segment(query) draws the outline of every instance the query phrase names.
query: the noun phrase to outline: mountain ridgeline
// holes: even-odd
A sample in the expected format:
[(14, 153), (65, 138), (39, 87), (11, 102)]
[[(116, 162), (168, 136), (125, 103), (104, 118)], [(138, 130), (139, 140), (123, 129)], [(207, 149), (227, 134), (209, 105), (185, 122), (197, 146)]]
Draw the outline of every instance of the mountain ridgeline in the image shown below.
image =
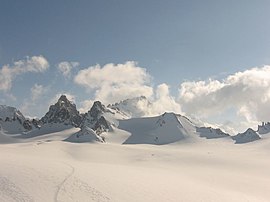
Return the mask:
[(142, 117), (144, 113), (139, 106), (144, 105), (148, 106), (152, 104), (143, 96), (136, 98), (128, 99), (111, 105), (105, 106), (99, 101), (95, 101), (89, 111), (82, 115), (77, 109), (75, 104), (67, 99), (66, 95), (61, 95), (57, 102), (49, 107), (48, 112), (40, 119), (31, 119), (25, 118), (21, 112), (15, 108), (3, 105), (0, 105), (0, 132), (8, 134), (21, 134), (26, 137), (31, 137), (39, 135), (48, 134), (48, 132), (60, 131), (71, 127), (79, 128), (79, 131), (69, 137), (64, 141), (75, 142), (105, 142), (110, 139), (114, 140), (121, 136), (121, 144), (168, 144), (181, 141), (199, 141), (202, 139), (212, 139), (223, 138), (233, 140), (237, 144), (247, 143), (261, 139), (263, 134), (270, 133), (270, 123), (264, 123), (255, 131), (249, 128), (246, 132), (231, 136), (218, 128), (204, 127), (197, 126), (184, 116), (173, 113), (165, 113), (159, 116), (153, 117)]

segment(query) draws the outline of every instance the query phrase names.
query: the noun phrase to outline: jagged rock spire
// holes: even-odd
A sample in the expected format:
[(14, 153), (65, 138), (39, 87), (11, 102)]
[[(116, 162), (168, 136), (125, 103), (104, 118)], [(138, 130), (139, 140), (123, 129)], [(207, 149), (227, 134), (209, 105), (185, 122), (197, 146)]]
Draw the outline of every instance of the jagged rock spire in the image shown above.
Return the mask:
[(61, 95), (56, 104), (52, 105), (49, 107), (49, 111), (45, 114), (45, 116), (41, 118), (42, 123), (46, 124), (47, 123), (63, 123), (72, 125), (76, 127), (79, 127), (80, 123), (81, 123), (82, 117), (79, 113), (76, 108), (76, 105), (70, 101), (69, 101), (65, 95)]

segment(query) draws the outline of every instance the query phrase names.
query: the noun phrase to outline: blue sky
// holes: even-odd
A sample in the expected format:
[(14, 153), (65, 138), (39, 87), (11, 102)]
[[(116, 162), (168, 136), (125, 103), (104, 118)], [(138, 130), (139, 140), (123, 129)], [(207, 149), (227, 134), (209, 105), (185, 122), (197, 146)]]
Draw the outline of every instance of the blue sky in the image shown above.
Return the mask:
[[(240, 0), (236, 1), (226, 0), (215, 1), (211, 0), (202, 1), (198, 0), (180, 1), (172, 0), (168, 1), (160, 0), (135, 1), (125, 0), (87, 0), (70, 1), (64, 0), (50, 1), (24, 0), (2, 0), (0, 5), (0, 68), (8, 64), (11, 69), (15, 67), (14, 62), (23, 61), (24, 65), (34, 56), (41, 56), (46, 59), (49, 67), (34, 72), (30, 70), (13, 73), (11, 87), (0, 91), (1, 104), (7, 104), (26, 109), (30, 116), (41, 116), (48, 108), (34, 106), (25, 108), (26, 101), (33, 102), (33, 89), (43, 89), (39, 102), (48, 103), (56, 94), (65, 92), (75, 96), (77, 105), (81, 108), (85, 100), (93, 100), (98, 97), (96, 91), (102, 88), (75, 82), (74, 79), (80, 71), (100, 63), (101, 70), (107, 63), (124, 64), (128, 61), (137, 61), (135, 67), (146, 69), (145, 80), (139, 81), (140, 85), (153, 88), (154, 93), (149, 95), (154, 101), (158, 97), (156, 93), (158, 86), (164, 83), (170, 87), (170, 94), (179, 104), (179, 86), (186, 81), (193, 82), (214, 80), (223, 81), (238, 72), (244, 72), (255, 67), (262, 67), (270, 63), (270, 25), (269, 16), (270, 2), (266, 0), (250, 1)], [(80, 63), (73, 68), (68, 78), (59, 71), (58, 64), (62, 62), (75, 62)], [(231, 114), (232, 106), (228, 106), (225, 115)], [(188, 108), (181, 102), (182, 111)], [(257, 115), (252, 121), (260, 121)], [(231, 120), (232, 117), (221, 119), (224, 121)], [(239, 114), (236, 108), (236, 118)], [(105, 101), (109, 102), (107, 95)], [(209, 120), (215, 119), (207, 116)], [(248, 120), (245, 115), (244, 120)], [(105, 72), (110, 74), (109, 70)]]

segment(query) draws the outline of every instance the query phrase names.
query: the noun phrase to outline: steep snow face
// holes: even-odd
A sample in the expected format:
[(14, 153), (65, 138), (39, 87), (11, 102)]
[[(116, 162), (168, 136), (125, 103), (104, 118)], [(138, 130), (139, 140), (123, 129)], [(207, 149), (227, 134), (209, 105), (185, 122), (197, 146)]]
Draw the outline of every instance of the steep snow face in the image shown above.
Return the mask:
[(145, 111), (151, 104), (144, 95), (136, 98), (127, 99), (111, 105), (108, 105), (108, 108), (110, 108), (123, 115), (129, 118), (141, 117), (146, 115)]
[(261, 139), (260, 135), (255, 131), (252, 129), (251, 128), (247, 129), (244, 133), (240, 133), (235, 136), (232, 137), (233, 140), (235, 140), (235, 143), (238, 144), (251, 142), (256, 140)]
[(31, 122), (28, 120), (26, 120), (22, 113), (20, 111), (13, 107), (2, 105), (0, 105), (0, 130), (3, 130), (5, 133), (14, 134), (20, 133), (24, 131), (31, 130), (32, 126), (31, 127)]
[(209, 127), (197, 127), (196, 130), (200, 137), (204, 137), (208, 139), (217, 138), (231, 137), (230, 136), (230, 135), (224, 132), (220, 129), (216, 129)]
[(270, 133), (270, 122), (264, 123), (263, 121), (262, 125), (258, 125), (258, 132), (259, 134), (263, 134)]
[(65, 95), (61, 95), (61, 96), (55, 105), (51, 105), (48, 112), (46, 114), (41, 120), (43, 124), (50, 123), (63, 123), (75, 126), (75, 127), (79, 127), (80, 123), (81, 123), (82, 117), (79, 113), (76, 108), (76, 105), (68, 100)]
[(172, 143), (182, 140), (186, 139), (192, 139), (192, 136), (195, 140), (196, 133), (195, 135), (196, 130), (194, 125), (190, 121), (184, 117), (173, 113), (164, 113), (163, 115), (155, 117), (143, 118), (134, 118), (127, 120), (123, 120), (119, 121), (119, 128), (123, 130), (130, 131), (131, 135), (123, 144), (155, 144), (160, 145)]

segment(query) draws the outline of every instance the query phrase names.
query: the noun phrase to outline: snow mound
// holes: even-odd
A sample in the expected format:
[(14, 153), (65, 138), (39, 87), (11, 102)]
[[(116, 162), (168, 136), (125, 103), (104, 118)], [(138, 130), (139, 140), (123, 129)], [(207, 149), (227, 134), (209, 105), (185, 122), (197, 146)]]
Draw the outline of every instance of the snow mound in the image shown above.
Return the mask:
[(261, 139), (260, 135), (255, 131), (252, 129), (251, 128), (247, 129), (244, 133), (240, 133), (235, 136), (232, 137), (233, 140), (235, 140), (235, 143), (238, 144), (246, 143), (251, 142), (256, 140)]
[(134, 118), (127, 120), (119, 120), (119, 129), (127, 131), (131, 133), (131, 136), (123, 144), (153, 144), (160, 145), (172, 143), (176, 142), (181, 140), (190, 138), (192, 133), (195, 131), (194, 127), (191, 122), (188, 121), (185, 117), (179, 116), (173, 113), (164, 113), (163, 115), (155, 117), (141, 118)]
[(198, 127), (197, 126), (196, 131), (199, 135), (201, 137), (205, 137), (207, 139), (220, 138), (229, 137), (230, 135), (224, 132), (220, 129), (215, 129), (211, 127)]
[(97, 142), (104, 142), (104, 141), (99, 135), (98, 136), (94, 130), (88, 127), (85, 127), (80, 130), (80, 131), (76, 133), (71, 135), (71, 136), (64, 140), (65, 141), (75, 143), (81, 143), (92, 142), (90, 143)]

